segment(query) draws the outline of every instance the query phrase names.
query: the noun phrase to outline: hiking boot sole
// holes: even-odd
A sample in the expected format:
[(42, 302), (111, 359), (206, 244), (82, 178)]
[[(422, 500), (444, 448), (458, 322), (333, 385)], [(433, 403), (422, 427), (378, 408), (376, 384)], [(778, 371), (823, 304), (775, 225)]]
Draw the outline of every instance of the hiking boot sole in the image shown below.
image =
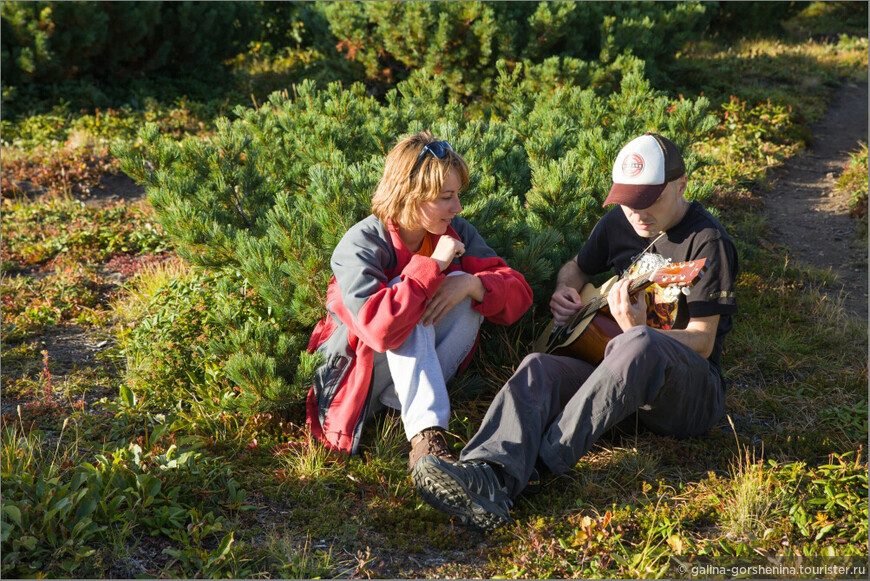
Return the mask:
[(428, 504), (440, 511), (459, 518), (462, 524), (479, 531), (488, 532), (506, 525), (510, 522), (508, 509), (499, 506), (497, 502), (469, 491), (461, 481), (450, 475), (449, 469), (452, 464), (439, 464), (435, 457), (427, 456), (419, 460), (412, 471), (412, 477), (418, 492)]

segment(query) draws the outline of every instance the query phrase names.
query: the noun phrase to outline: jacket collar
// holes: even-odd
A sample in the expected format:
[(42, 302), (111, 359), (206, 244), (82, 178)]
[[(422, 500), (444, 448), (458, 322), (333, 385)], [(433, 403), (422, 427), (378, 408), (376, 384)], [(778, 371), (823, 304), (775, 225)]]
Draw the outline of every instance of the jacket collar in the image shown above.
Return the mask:
[[(389, 218), (386, 225), (391, 238), (391, 241), (394, 248), (399, 266), (401, 268), (410, 261), (413, 254), (402, 239), (399, 233), (398, 226)], [(457, 240), (461, 240), (460, 236), (455, 231), (451, 223), (444, 234), (450, 236)], [(434, 237), (433, 242), (433, 247), (436, 246), (441, 236), (439, 235)]]

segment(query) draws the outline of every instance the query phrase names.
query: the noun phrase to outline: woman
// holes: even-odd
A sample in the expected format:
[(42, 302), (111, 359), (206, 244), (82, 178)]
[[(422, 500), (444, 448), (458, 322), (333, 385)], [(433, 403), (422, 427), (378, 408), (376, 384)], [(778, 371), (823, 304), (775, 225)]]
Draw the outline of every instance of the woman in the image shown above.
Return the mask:
[(386, 406), (399, 409), (407, 438), (411, 442), (410, 467), (423, 455), (432, 454), (452, 460), (444, 435), (449, 419), (449, 403), (446, 384), (463, 364), (467, 364), (476, 345), (482, 317), (504, 325), (514, 323), (532, 304), (532, 292), (522, 275), (506, 265), (468, 222), (456, 216), (462, 209), (458, 195), (468, 184), (468, 166), (446, 141), (437, 140), (425, 130), (401, 140), (387, 156), (384, 172), (372, 199), (373, 214), (350, 228), (336, 247), (331, 260), (333, 275), (327, 291), (327, 315), (316, 327), (309, 343), (309, 351), (320, 350), (327, 359), (317, 371), (308, 399), (307, 421), (314, 435), (330, 447), (356, 454), (364, 421)]

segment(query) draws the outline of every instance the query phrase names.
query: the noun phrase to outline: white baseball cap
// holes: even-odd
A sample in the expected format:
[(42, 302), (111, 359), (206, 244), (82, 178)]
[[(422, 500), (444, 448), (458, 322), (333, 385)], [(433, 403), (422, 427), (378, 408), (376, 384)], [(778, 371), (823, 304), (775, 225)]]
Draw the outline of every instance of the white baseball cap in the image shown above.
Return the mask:
[(685, 174), (685, 164), (679, 149), (673, 142), (658, 134), (647, 133), (632, 140), (621, 149), (614, 163), (612, 173), (613, 185), (603, 205), (618, 204), (634, 209), (643, 209), (652, 205), (658, 198), (668, 183), (679, 178)]

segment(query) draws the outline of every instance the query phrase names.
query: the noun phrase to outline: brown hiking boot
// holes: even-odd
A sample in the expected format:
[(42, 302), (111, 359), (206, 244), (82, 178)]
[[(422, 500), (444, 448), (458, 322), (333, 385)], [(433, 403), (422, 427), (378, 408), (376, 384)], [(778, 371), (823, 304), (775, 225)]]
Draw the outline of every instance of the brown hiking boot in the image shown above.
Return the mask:
[(409, 468), (413, 468), (419, 459), (427, 455), (433, 455), (451, 463), (456, 461), (447, 445), (444, 430), (439, 427), (432, 427), (423, 430), (413, 437), (410, 442), (412, 447), (409, 457)]

